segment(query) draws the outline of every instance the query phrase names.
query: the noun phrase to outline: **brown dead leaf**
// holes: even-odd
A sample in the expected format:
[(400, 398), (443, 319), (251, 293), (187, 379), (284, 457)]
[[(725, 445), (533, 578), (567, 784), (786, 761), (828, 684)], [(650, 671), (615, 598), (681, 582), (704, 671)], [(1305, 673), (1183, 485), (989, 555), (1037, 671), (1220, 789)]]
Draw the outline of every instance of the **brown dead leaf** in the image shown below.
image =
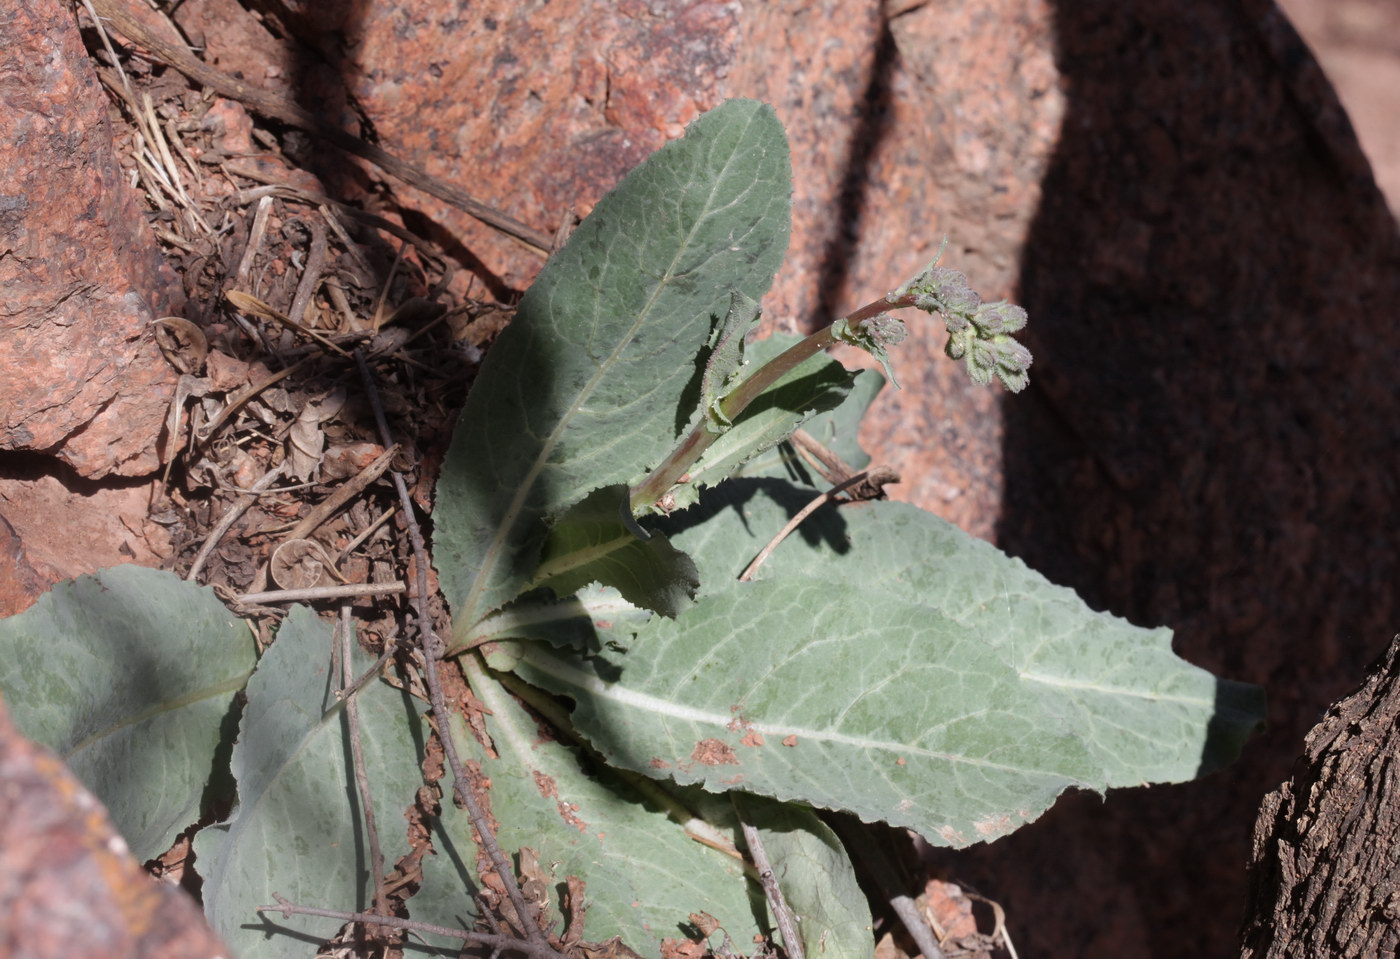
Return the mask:
[(336, 581), (332, 577), (334, 570), (332, 562), (320, 545), (311, 539), (291, 539), (279, 545), (272, 555), (269, 568), (273, 581), (283, 589), (301, 589), (331, 584)]
[(384, 452), (384, 448), (378, 444), (370, 442), (357, 442), (335, 444), (326, 449), (321, 462), (322, 474), (325, 479), (345, 479), (358, 474), (373, 463)]
[(571, 875), (566, 877), (566, 887), (563, 906), (569, 917), (568, 924), (562, 938), (562, 942), (567, 952), (581, 939), (587, 908), (584, 881), (576, 876)]
[(521, 891), (526, 901), (537, 913), (539, 925), (543, 928), (552, 927), (554, 920), (552, 915), (550, 894), (554, 880), (552, 874), (540, 865), (537, 851), (528, 846), (519, 849), (519, 865), (521, 881)]
[(237, 290), (227, 290), (224, 295), (231, 305), (242, 312), (267, 321), (275, 322), (288, 329), (303, 333), (333, 352), (347, 358), (351, 355), (338, 345), (319, 332), (295, 321), (256, 297)]
[(153, 321), (156, 340), (163, 354), (175, 369), (184, 374), (197, 374), (204, 366), (209, 350), (208, 342), (202, 330), (189, 320), (175, 316), (166, 316)]
[(689, 918), (692, 924), (707, 938), (722, 926), (720, 923), (713, 915), (702, 911), (689, 914)]
[(326, 442), (326, 436), (321, 424), (335, 417), (344, 406), (346, 399), (343, 391), (337, 390), (314, 402), (308, 402), (301, 409), (287, 436), (287, 456), (291, 474), (303, 481), (309, 481), (314, 477), (321, 462)]
[(697, 942), (686, 939), (664, 939), (661, 944), (661, 953), (662, 959), (704, 959), (709, 950), (705, 942)]

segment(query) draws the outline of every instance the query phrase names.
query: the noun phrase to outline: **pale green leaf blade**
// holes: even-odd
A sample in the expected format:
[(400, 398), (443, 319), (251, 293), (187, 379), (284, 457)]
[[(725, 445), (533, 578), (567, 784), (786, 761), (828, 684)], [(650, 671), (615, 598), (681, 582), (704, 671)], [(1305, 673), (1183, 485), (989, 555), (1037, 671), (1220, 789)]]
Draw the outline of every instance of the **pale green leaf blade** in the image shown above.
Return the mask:
[(813, 959), (871, 959), (874, 953), (873, 925), (866, 896), (860, 888), (850, 858), (837, 835), (809, 809), (789, 803), (780, 803), (737, 791), (730, 794), (742, 818), (757, 829), (787, 903), (797, 919), (805, 955)]
[[(473, 662), (465, 662), (474, 690), (491, 712), (485, 720), (498, 758), (488, 758), (460, 723), (457, 735), (490, 782), (490, 806), (502, 848), (511, 856), (528, 845), (561, 887), (568, 875), (584, 880), (587, 909), (584, 938), (596, 942), (617, 936), (642, 955), (658, 955), (661, 939), (682, 937), (690, 913), (703, 910), (715, 915), (740, 942), (749, 942), (756, 931), (751, 893), (739, 861), (691, 839), (662, 806), (679, 802), (672, 787), (598, 767), (569, 745), (541, 738), (539, 723)], [(424, 886), (408, 903), (412, 918), (450, 926), (471, 913), (468, 896), (478, 877), (466, 814), (445, 804), (442, 821), (435, 826), (434, 842), (439, 854), (423, 859)], [(560, 895), (551, 888), (554, 918), (559, 919)]]
[(699, 558), (707, 595), (677, 622), (655, 619), (627, 633), (601, 630), (587, 657), (529, 642), (520, 646), (522, 676), (576, 701), (576, 724), (611, 762), (716, 790), (736, 787), (915, 828), (931, 841), (961, 845), (1001, 835), (1040, 815), (1066, 787), (1095, 789), (1190, 779), (1234, 754), (1263, 713), (1258, 689), (1220, 680), (1172, 655), (1166, 630), (1148, 631), (1087, 609), (1076, 596), (928, 514), (903, 504), (873, 503), (821, 511), (775, 551), (756, 583), (734, 583), (733, 576), (808, 497), (777, 480), (734, 480), (709, 505), (671, 526), (675, 543)]
[[(194, 840), (198, 866), (204, 878), (203, 899), (209, 924), (239, 955), (273, 959), (304, 959), (311, 949), (303, 937), (329, 938), (341, 924), (338, 920), (275, 914), (260, 917), (255, 907), (273, 904), (275, 893), (301, 905), (362, 912), (373, 888), (358, 801), (348, 761), (347, 723), (344, 705), (337, 703), (330, 680), (331, 629), (304, 607), (296, 607), (286, 619), (248, 684), (248, 699), (231, 767), (238, 784), (238, 805), (228, 822), (202, 830)], [(418, 710), (404, 693), (375, 680), (358, 693), (361, 734), (385, 861), (391, 865), (409, 850), (403, 814), (421, 781)], [(369, 666), (370, 657), (357, 655), (357, 672)]]
[(150, 859), (167, 849), (177, 834), (198, 820), (200, 797), (213, 769), (213, 758), (233, 696), (245, 683), (254, 663), (254, 644), (249, 630), (218, 601), (211, 589), (183, 582), (169, 572), (123, 565), (58, 584), (26, 612), (0, 621), (0, 689), (19, 728), (29, 737), (55, 751), (105, 805), (137, 859)]
[(1068, 785), (1093, 785), (1097, 776), (1084, 745), (1052, 721), (978, 637), (916, 602), (887, 602), (872, 610), (857, 590), (810, 577), (797, 581), (753, 583), (703, 599), (679, 621), (654, 619), (625, 650), (615, 638), (584, 658), (536, 644), (523, 644), (517, 673), (576, 702), (573, 721), (610, 763), (714, 790), (738, 788), (911, 827), (930, 837), (964, 835), (974, 841), (1006, 819), (1006, 829), (1035, 817)]
[(636, 482), (665, 456), (698, 397), (697, 359), (710, 335), (712, 318), (726, 313), (732, 289), (756, 299), (766, 291), (787, 247), (791, 187), (786, 139), (772, 109), (752, 101), (729, 101), (693, 122), (686, 135), (653, 155), (606, 197), (547, 265), (519, 305), (516, 318), (493, 346), (468, 397), (439, 481), (435, 559), (459, 630), (465, 630), (518, 594), (532, 575), (546, 519), (602, 484)]
[(547, 588), (563, 598), (597, 582), (615, 587), (629, 603), (673, 618), (689, 605), (700, 582), (695, 565), (686, 554), (674, 548), (663, 533), (645, 533), (631, 518), (629, 489), (622, 484), (598, 489), (563, 513), (550, 529), (533, 585)]
[[(1046, 709), (1080, 732), (1110, 787), (1187, 780), (1231, 762), (1263, 715), (1263, 693), (1258, 687), (1222, 680), (1181, 660), (1172, 650), (1170, 629), (1143, 629), (1113, 615), (1091, 611), (1073, 591), (1053, 584), (1023, 563), (928, 512), (906, 503), (877, 502), (824, 511), (813, 519), (803, 538), (778, 549), (758, 576), (778, 580), (794, 575), (831, 575), (859, 583), (868, 603), (912, 596), (978, 635), (1043, 700)], [(730, 521), (729, 542), (741, 544), (730, 563), (747, 563), (746, 553), (761, 546), (760, 538)], [(750, 511), (765, 511), (765, 524), (786, 522), (785, 510), (769, 495), (749, 500)], [(682, 536), (679, 546), (700, 551), (693, 538)], [(706, 559), (718, 559), (712, 546)]]

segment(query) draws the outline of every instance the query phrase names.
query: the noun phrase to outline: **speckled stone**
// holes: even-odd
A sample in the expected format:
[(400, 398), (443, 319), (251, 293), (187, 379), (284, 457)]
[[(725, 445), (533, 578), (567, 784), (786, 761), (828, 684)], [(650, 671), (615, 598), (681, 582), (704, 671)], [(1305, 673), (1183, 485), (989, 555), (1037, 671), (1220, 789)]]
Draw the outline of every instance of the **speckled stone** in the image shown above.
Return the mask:
[(74, 26), (70, 7), (58, 0), (35, 0), (0, 10), (0, 141), (0, 288), (6, 292), (0, 322), (0, 450), (31, 450), (53, 454), (85, 477), (146, 475), (158, 467), (157, 442), (176, 379), (149, 333), (151, 316), (168, 312), (170, 304), (148, 300), (170, 289), (153, 237), (115, 160), (104, 96)]
[(0, 915), (6, 916), (4, 955), (43, 959), (219, 959), (230, 954), (205, 923), (197, 906), (184, 891), (152, 880), (135, 861), (101, 805), (54, 754), (21, 736), (0, 702), (0, 847)]

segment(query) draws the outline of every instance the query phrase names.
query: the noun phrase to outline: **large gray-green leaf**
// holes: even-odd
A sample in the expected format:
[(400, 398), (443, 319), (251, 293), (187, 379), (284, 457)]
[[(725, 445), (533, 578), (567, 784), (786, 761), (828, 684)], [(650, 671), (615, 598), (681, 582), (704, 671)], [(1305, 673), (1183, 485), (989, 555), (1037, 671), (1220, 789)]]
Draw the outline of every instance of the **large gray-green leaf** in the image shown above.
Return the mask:
[[(459, 723), (458, 743), (469, 744), (469, 753), (490, 780), (490, 806), (502, 848), (512, 855), (528, 845), (556, 881), (549, 890), (556, 920), (560, 909), (559, 888), (570, 875), (584, 880), (588, 906), (584, 937), (595, 942), (617, 936), (643, 955), (656, 955), (662, 939), (682, 937), (691, 912), (705, 910), (718, 918), (738, 941), (748, 942), (756, 930), (751, 892), (739, 861), (692, 840), (662, 805), (676, 806), (677, 800), (648, 780), (624, 776), (586, 761), (574, 747), (540, 737), (538, 723), (469, 657), (462, 660), (476, 692), (490, 711), (486, 721), (498, 758), (488, 758)], [(472, 915), (469, 895), (478, 877), (466, 814), (445, 803), (443, 820), (434, 826), (436, 855), (423, 860), (424, 886), (408, 903), (413, 919), (452, 926)]]
[[(228, 823), (202, 830), (194, 840), (208, 922), (239, 955), (264, 959), (305, 959), (311, 948), (306, 940), (328, 939), (341, 924), (338, 920), (273, 914), (261, 918), (254, 909), (274, 902), (274, 893), (301, 905), (361, 912), (372, 886), (358, 800), (348, 761), (347, 719), (343, 703), (337, 702), (330, 680), (331, 631), (312, 611), (299, 606), (288, 616), (248, 685), (247, 703), (231, 766), (239, 789), (239, 803)], [(380, 681), (373, 681), (358, 693), (361, 735), (384, 856), (390, 865), (409, 850), (402, 811), (410, 806), (421, 780), (419, 744), (422, 736), (416, 707), (403, 693)], [(356, 656), (358, 669), (368, 668), (369, 657)]]
[(56, 752), (105, 805), (137, 858), (150, 859), (167, 849), (177, 834), (197, 821), (201, 794), (213, 769), (214, 755), (233, 695), (244, 685), (255, 659), (251, 632), (218, 601), (211, 589), (183, 582), (171, 573), (124, 565), (58, 584), (24, 613), (0, 621), (0, 688), (21, 731)]
[(522, 643), (518, 670), (531, 681), (574, 699), (577, 725), (608, 759), (624, 767), (718, 790), (737, 787), (912, 827), (934, 842), (961, 845), (1001, 835), (1036, 817), (1068, 786), (1096, 789), (1189, 779), (1233, 757), (1263, 712), (1258, 688), (1224, 681), (1173, 656), (1168, 630), (1145, 630), (1089, 609), (1072, 593), (912, 505), (879, 502), (820, 512), (777, 549), (755, 583), (733, 583), (733, 576), (811, 494), (775, 480), (736, 480), (672, 530), (675, 543), (699, 559), (706, 596), (677, 622), (657, 619), (624, 634), (595, 628), (598, 638), (583, 656), (537, 643)]
[(435, 559), (461, 638), (477, 621), (518, 594), (533, 574), (547, 519), (602, 484), (636, 482), (667, 453), (698, 397), (698, 358), (711, 333), (712, 318), (725, 314), (733, 289), (756, 299), (766, 291), (784, 254), (788, 238), (790, 179), (786, 138), (771, 109), (754, 101), (730, 101), (692, 122), (686, 136), (655, 153), (602, 201), (546, 266), (519, 305), (516, 318), (491, 349), (468, 398), (438, 483)]
[(781, 803), (736, 791), (730, 794), (741, 816), (758, 831), (785, 900), (798, 921), (805, 954), (812, 959), (868, 959), (875, 953), (872, 920), (866, 898), (858, 884), (853, 866), (841, 841), (811, 810), (791, 803)]

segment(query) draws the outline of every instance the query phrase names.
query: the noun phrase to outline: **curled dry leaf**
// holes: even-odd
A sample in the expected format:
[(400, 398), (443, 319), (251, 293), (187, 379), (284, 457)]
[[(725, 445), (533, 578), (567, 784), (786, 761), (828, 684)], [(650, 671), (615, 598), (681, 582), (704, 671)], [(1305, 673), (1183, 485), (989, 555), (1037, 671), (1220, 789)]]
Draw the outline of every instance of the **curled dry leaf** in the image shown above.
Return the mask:
[(168, 481), (169, 472), (174, 460), (175, 453), (181, 445), (184, 425), (184, 407), (191, 397), (202, 398), (207, 394), (208, 388), (207, 383), (203, 378), (184, 373), (179, 376), (176, 390), (167, 413), (165, 443), (162, 457), (166, 464), (165, 481)]
[(521, 888), (528, 905), (538, 911), (537, 919), (542, 927), (549, 928), (553, 923), (550, 891), (557, 880), (539, 861), (537, 850), (525, 845), (518, 853), (521, 879)]
[(294, 539), (283, 543), (275, 550), (270, 562), (270, 572), (275, 583), (283, 589), (300, 589), (333, 584), (334, 568), (331, 560), (319, 544), (309, 539)]
[(166, 316), (153, 321), (157, 343), (168, 361), (182, 374), (196, 374), (202, 369), (209, 351), (207, 339), (201, 329), (189, 320), (174, 316)]
[(254, 316), (265, 321), (275, 322), (287, 328), (307, 335), (331, 351), (344, 357), (350, 356), (347, 352), (322, 334), (290, 318), (256, 297), (237, 290), (229, 290), (225, 292), (225, 299), (236, 309), (248, 315)]
[(345, 405), (345, 396), (343, 391), (336, 390), (316, 402), (307, 403), (302, 409), (289, 431), (287, 439), (287, 454), (292, 474), (304, 481), (312, 479), (321, 462), (326, 440), (321, 423), (334, 417)]

